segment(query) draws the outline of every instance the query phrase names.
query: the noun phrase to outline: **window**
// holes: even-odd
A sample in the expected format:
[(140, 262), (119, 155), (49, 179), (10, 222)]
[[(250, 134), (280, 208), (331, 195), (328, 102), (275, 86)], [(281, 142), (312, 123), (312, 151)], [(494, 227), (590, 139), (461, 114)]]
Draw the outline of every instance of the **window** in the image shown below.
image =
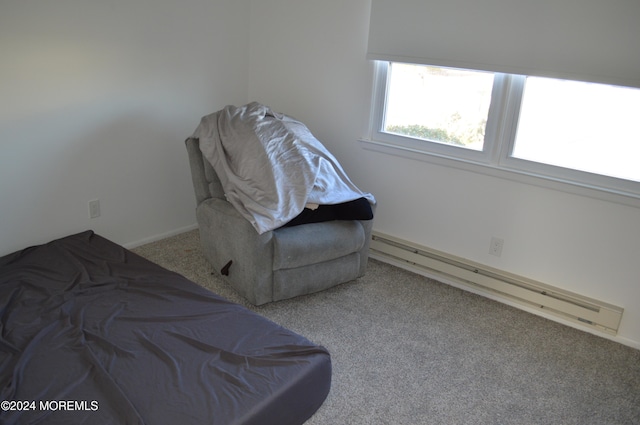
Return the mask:
[(640, 198), (640, 122), (637, 118), (640, 107), (640, 89), (582, 82), (401, 63), (378, 61), (376, 72), (376, 83), (372, 119), (372, 141), (378, 145), (479, 166), (508, 173), (521, 175)]
[(486, 123), (488, 116), (494, 77), (493, 73), (459, 70), (428, 66), (422, 66), (398, 63), (391, 63), (389, 67), (388, 87), (383, 127), (385, 132), (412, 137), (436, 143), (441, 143), (481, 151), (483, 147)]
[(523, 94), (512, 156), (526, 160), (629, 180), (640, 181), (640, 126), (638, 121), (640, 102), (640, 90), (599, 84), (544, 78), (527, 77)]

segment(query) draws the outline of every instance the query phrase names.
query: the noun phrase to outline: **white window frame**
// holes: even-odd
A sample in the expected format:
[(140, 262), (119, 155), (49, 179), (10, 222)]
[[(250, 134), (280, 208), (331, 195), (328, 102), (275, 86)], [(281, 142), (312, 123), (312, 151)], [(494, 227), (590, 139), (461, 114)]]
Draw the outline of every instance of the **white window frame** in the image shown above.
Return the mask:
[(425, 161), (522, 182), (634, 206), (640, 207), (640, 182), (627, 180), (520, 159), (512, 156), (520, 107), (526, 80), (525, 76), (495, 73), (493, 90), (485, 134), (485, 142), (482, 151), (422, 140), (406, 136), (388, 133), (383, 130), (388, 81), (388, 61), (374, 61), (374, 83), (370, 119), (369, 137), (361, 142), (365, 148), (386, 153)]

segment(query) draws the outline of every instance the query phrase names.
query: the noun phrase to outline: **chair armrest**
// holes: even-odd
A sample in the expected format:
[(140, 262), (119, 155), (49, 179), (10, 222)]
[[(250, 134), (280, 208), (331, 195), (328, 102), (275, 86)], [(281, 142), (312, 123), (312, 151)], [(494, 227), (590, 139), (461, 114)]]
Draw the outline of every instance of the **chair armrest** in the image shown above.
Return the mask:
[(273, 300), (273, 232), (258, 234), (251, 224), (227, 201), (216, 198), (210, 198), (201, 203), (196, 210), (197, 219), (200, 229), (201, 244), (205, 255), (218, 274), (229, 261), (233, 262), (229, 269), (228, 281), (253, 304), (259, 305)]

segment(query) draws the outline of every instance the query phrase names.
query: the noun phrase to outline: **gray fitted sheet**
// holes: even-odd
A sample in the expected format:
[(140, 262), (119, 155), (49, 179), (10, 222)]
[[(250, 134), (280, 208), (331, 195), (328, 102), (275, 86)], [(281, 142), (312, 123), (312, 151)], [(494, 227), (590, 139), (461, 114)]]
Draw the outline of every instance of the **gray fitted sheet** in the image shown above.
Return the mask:
[(252, 424), (269, 425), (303, 424), (320, 406), (329, 392), (331, 381), (331, 361), (328, 351), (303, 337), (210, 292), (180, 275), (169, 271), (89, 231), (0, 257), (0, 400), (13, 402), (15, 410), (0, 410), (1, 424), (198, 424)]

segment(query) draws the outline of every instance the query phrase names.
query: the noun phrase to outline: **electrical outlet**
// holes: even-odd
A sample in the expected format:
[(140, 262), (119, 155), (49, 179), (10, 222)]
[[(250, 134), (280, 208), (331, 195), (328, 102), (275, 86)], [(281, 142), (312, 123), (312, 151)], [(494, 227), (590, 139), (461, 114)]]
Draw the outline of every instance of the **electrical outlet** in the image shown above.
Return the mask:
[(99, 200), (95, 199), (97, 200), (92, 200), (88, 202), (89, 214), (89, 218), (96, 218), (100, 216), (100, 205)]
[(501, 256), (502, 251), (504, 243), (504, 240), (500, 238), (494, 237), (492, 237), (490, 243), (489, 254), (499, 257)]

